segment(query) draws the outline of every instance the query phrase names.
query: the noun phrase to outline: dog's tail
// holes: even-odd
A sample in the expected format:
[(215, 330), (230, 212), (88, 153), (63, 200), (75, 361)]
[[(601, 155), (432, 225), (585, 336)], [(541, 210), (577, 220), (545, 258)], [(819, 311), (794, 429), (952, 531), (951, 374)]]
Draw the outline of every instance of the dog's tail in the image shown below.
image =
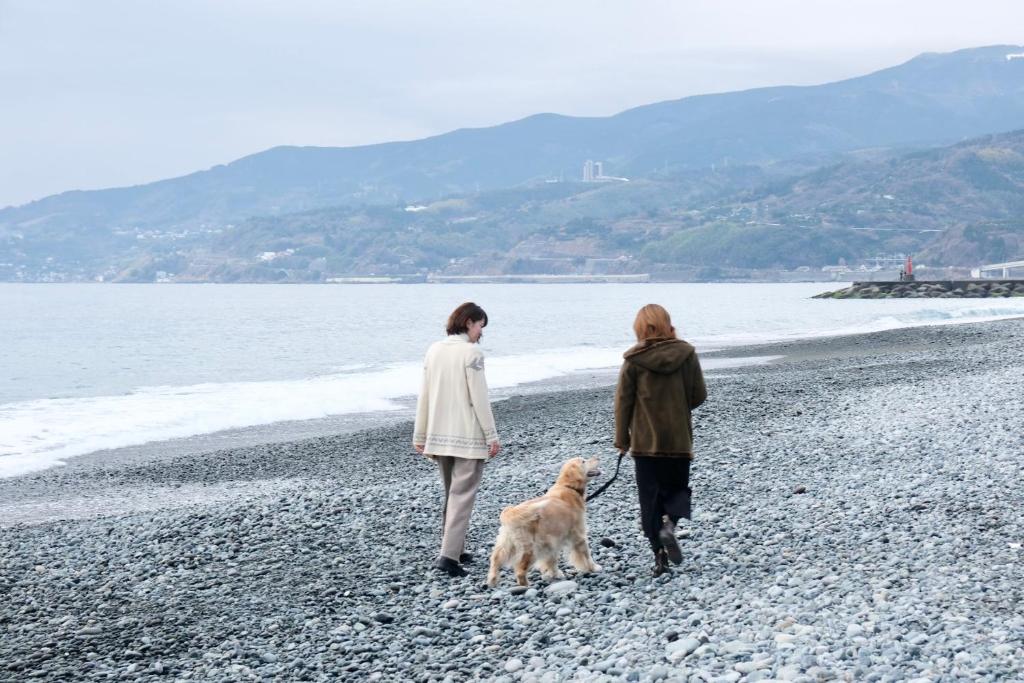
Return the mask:
[(511, 540), (508, 528), (505, 526), (501, 526), (495, 541), (495, 544), (491, 554), (487, 583), (492, 588), (497, 585), (501, 569), (505, 566), (509, 566), (515, 547)]
[(501, 524), (507, 526), (511, 524), (512, 522), (511, 512), (515, 506), (506, 506), (501, 512), (499, 518)]

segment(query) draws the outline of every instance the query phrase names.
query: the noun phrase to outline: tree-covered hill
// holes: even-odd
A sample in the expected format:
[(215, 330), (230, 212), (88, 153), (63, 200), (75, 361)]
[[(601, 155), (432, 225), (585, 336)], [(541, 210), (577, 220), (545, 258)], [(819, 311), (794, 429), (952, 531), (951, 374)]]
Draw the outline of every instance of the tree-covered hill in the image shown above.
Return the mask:
[(881, 252), (912, 252), (937, 265), (968, 265), (1024, 257), (1024, 130), (1010, 133), (983, 137), (955, 145), (866, 163), (844, 163), (803, 176), (769, 184), (741, 194), (730, 201), (680, 217), (679, 227), (646, 246), (645, 254), (655, 262), (710, 263), (748, 267), (810, 265), (862, 258)]
[(320, 281), (328, 277), (368, 275), (583, 273), (669, 273), (693, 268), (787, 269), (857, 261), (888, 252), (913, 253), (931, 265), (970, 266), (1024, 255), (1024, 131), (976, 139), (949, 147), (866, 162), (849, 162), (780, 182), (756, 168), (735, 168), (662, 180), (604, 184), (558, 183), (452, 197), (417, 205), (342, 207), (247, 220), (214, 236), (198, 249), (179, 249), (170, 241), (162, 257), (133, 261), (118, 277), (151, 280), (158, 269), (186, 280), (255, 281)]

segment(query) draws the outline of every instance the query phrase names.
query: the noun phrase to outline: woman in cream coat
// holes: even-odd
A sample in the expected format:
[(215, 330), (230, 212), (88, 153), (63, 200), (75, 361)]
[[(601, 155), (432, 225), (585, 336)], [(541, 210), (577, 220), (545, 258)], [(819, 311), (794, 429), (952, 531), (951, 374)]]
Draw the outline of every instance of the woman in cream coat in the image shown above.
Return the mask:
[(434, 567), (452, 576), (465, 576), (466, 572), (461, 565), (472, 561), (472, 556), (465, 552), (465, 537), (485, 461), (497, 455), (500, 447), (488, 396), (483, 354), (478, 344), (488, 317), (482, 308), (469, 301), (457, 307), (448, 318), (446, 338), (431, 345), (425, 357), (422, 388), (418, 399), (413, 441), (415, 449), (438, 463), (445, 492), (442, 520), (443, 533), (440, 552)]

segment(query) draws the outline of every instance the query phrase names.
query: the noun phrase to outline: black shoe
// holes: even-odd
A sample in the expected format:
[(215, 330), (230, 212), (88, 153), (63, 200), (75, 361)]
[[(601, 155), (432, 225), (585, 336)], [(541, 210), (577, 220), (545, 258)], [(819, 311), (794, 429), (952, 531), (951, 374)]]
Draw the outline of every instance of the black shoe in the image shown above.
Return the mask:
[(459, 557), (459, 564), (470, 564), (474, 562), (475, 558), (473, 554), (468, 552), (463, 552)]
[(670, 561), (674, 564), (679, 565), (682, 561), (682, 552), (675, 534), (675, 526), (670, 520), (666, 519), (663, 524), (658, 536), (660, 542)]
[(664, 548), (662, 548), (655, 551), (655, 565), (653, 569), (653, 576), (658, 577), (669, 571), (667, 554)]
[(438, 570), (446, 573), (451, 577), (462, 577), (467, 575), (467, 573), (458, 562), (450, 558), (441, 556), (434, 562), (433, 567)]

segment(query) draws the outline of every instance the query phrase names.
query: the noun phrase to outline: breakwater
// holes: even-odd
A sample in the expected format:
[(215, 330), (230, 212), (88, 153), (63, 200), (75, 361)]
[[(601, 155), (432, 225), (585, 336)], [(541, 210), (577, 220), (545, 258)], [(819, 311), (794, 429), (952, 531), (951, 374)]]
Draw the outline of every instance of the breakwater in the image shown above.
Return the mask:
[(811, 298), (856, 299), (902, 298), (991, 298), (1024, 297), (1024, 280), (963, 280), (959, 281), (903, 281), (881, 282), (855, 282), (849, 287), (816, 295)]

